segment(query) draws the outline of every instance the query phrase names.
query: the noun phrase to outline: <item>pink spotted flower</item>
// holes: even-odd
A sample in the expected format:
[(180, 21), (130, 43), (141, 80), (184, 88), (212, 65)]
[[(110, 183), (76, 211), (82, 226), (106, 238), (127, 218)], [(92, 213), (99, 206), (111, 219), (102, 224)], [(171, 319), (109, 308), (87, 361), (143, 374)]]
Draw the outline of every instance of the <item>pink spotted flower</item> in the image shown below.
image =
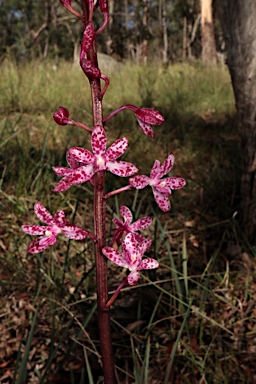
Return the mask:
[[(116, 141), (107, 149), (106, 148), (107, 143), (105, 131), (102, 126), (96, 126), (93, 131), (91, 137), (91, 144), (93, 153), (86, 149), (78, 147), (70, 148), (68, 152), (71, 158), (78, 163), (82, 163), (83, 165), (71, 170), (68, 174), (64, 175), (64, 178), (58, 183), (54, 189), (54, 191), (59, 192), (64, 187), (66, 189), (75, 184), (81, 184), (91, 179), (93, 175), (97, 172), (106, 170), (118, 176), (124, 177), (128, 177), (134, 174), (138, 171), (137, 167), (131, 163), (123, 161), (117, 161), (115, 160), (124, 154), (128, 146), (128, 141), (125, 137)], [(54, 170), (57, 174), (55, 166)]]
[(121, 253), (117, 251), (113, 248), (107, 246), (102, 249), (102, 253), (110, 260), (119, 266), (129, 269), (130, 273), (127, 278), (129, 285), (136, 285), (140, 277), (139, 271), (144, 270), (158, 268), (159, 264), (155, 259), (149, 258), (142, 259), (144, 254), (149, 248), (151, 245), (152, 239), (145, 239), (141, 242), (137, 242), (135, 233), (128, 233), (125, 237), (122, 243), (123, 249)]
[(171, 207), (169, 197), (171, 194), (171, 190), (176, 190), (184, 187), (186, 183), (185, 179), (181, 178), (173, 177), (168, 177), (163, 179), (161, 178), (170, 171), (173, 166), (174, 162), (174, 156), (171, 152), (161, 166), (160, 161), (156, 160), (154, 164), (149, 177), (145, 175), (139, 175), (129, 179), (129, 182), (131, 186), (137, 189), (142, 189), (149, 185), (152, 187), (153, 192), (155, 200), (160, 209), (165, 212), (169, 211)]
[(42, 202), (37, 202), (34, 207), (35, 214), (41, 221), (47, 224), (46, 226), (32, 225), (23, 225), (22, 230), (26, 233), (30, 235), (40, 235), (40, 237), (33, 241), (30, 245), (28, 249), (28, 253), (35, 254), (41, 252), (50, 246), (56, 244), (56, 238), (58, 234), (63, 233), (67, 238), (72, 239), (81, 240), (89, 236), (89, 237), (94, 238), (94, 236), (88, 231), (80, 227), (74, 225), (65, 220), (65, 213), (62, 211), (58, 211), (53, 217), (45, 207), (40, 203)]
[(114, 218), (113, 221), (116, 227), (116, 229), (114, 232), (113, 237), (111, 243), (112, 246), (114, 242), (118, 242), (116, 243), (120, 245), (123, 235), (127, 235), (129, 233), (134, 233), (135, 237), (138, 242), (142, 242), (144, 239), (144, 237), (136, 232), (136, 231), (145, 229), (146, 228), (152, 223), (152, 219), (149, 217), (143, 217), (131, 224), (132, 220), (132, 214), (129, 208), (125, 206), (121, 206), (120, 209), (120, 214), (123, 218), (125, 220), (122, 220), (118, 218)]

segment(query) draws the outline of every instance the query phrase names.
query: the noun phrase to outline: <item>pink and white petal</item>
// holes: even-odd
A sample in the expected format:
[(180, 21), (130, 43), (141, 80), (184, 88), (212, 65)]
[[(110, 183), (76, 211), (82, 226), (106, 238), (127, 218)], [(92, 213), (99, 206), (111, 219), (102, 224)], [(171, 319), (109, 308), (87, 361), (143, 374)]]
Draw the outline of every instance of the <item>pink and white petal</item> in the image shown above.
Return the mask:
[(72, 169), (76, 169), (80, 166), (78, 161), (73, 158), (70, 153), (70, 148), (67, 152), (66, 157), (66, 159), (69, 165)]
[(44, 207), (40, 201), (39, 201), (35, 204), (34, 209), (36, 215), (39, 219), (47, 224), (51, 225), (53, 222), (53, 218), (49, 211)]
[(106, 163), (106, 169), (112, 173), (118, 176), (123, 177), (128, 177), (138, 172), (138, 168), (133, 164), (128, 162), (122, 161), (111, 161), (107, 162)]
[(47, 230), (47, 226), (30, 225), (22, 225), (22, 230), (26, 233), (30, 235), (44, 235), (45, 231)]
[(119, 266), (124, 267), (128, 267), (126, 262), (121, 254), (113, 248), (111, 247), (104, 247), (102, 250), (103, 255), (113, 262)]
[(138, 284), (138, 282), (140, 278), (140, 273), (136, 271), (132, 272), (128, 275), (128, 276), (127, 280), (129, 285), (133, 286)]
[(183, 178), (172, 177), (168, 178), (165, 178), (165, 183), (167, 187), (173, 190), (175, 190), (183, 188), (186, 184), (186, 180)]
[(28, 252), (32, 254), (40, 253), (41, 252), (50, 246), (55, 244), (56, 242), (56, 236), (51, 236), (47, 237), (41, 237), (33, 241), (28, 248)]
[(95, 157), (89, 150), (79, 147), (73, 147), (69, 149), (69, 153), (72, 157), (74, 159), (78, 162), (86, 164), (91, 164), (95, 162)]
[(139, 253), (140, 253), (142, 257), (146, 251), (150, 249), (152, 243), (152, 239), (148, 238), (144, 238), (143, 242), (139, 243), (138, 248)]
[(65, 191), (70, 188), (73, 184), (67, 181), (67, 176), (62, 179), (62, 180), (58, 182), (53, 190), (53, 192), (61, 192)]
[[(137, 249), (136, 245), (137, 245), (135, 234), (131, 233), (128, 233), (125, 237), (122, 243), (123, 248), (126, 253), (127, 251), (129, 258), (129, 264), (131, 264), (130, 259), (130, 257), (131, 257), (132, 260), (133, 257), (130, 256), (137, 254)], [(126, 259), (128, 262), (127, 258), (127, 254), (126, 257)]]
[(55, 225), (60, 228), (63, 228), (66, 224), (65, 214), (64, 211), (58, 211), (55, 215), (53, 219)]
[(148, 136), (149, 137), (153, 138), (154, 136), (154, 132), (150, 125), (148, 123), (144, 122), (139, 118), (137, 117), (138, 122), (144, 134)]
[(124, 222), (129, 225), (130, 225), (130, 224), (132, 220), (132, 214), (129, 208), (125, 206), (121, 206), (119, 210), (119, 211), (121, 215), (124, 219)]
[(125, 138), (121, 138), (113, 143), (107, 150), (106, 153), (106, 160), (109, 161), (113, 161), (115, 160), (124, 154), (128, 146), (128, 140)]
[(152, 219), (149, 217), (144, 217), (137, 220), (137, 221), (130, 225), (129, 229), (133, 231), (135, 231), (147, 228), (148, 226), (152, 224)]
[(152, 187), (154, 196), (156, 202), (160, 209), (164, 212), (168, 212), (170, 210), (171, 206), (169, 199), (167, 195), (164, 195), (156, 190), (157, 189), (153, 188)]
[(88, 237), (89, 233), (89, 231), (85, 230), (86, 229), (74, 225), (70, 223), (66, 222), (66, 223), (65, 227), (61, 228), (62, 233), (67, 237), (70, 239), (81, 240), (82, 240), (87, 237)]
[(55, 174), (59, 176), (66, 176), (73, 172), (74, 171), (70, 168), (59, 166), (53, 166), (52, 168)]
[(118, 218), (113, 218), (112, 220), (116, 227), (123, 227), (124, 224), (122, 220)]
[(93, 131), (92, 133), (91, 140), (91, 144), (94, 155), (101, 155), (105, 153), (106, 151), (106, 146), (107, 142), (106, 135), (104, 128), (101, 126), (96, 126)]
[(144, 175), (139, 175), (129, 179), (129, 182), (131, 186), (137, 189), (142, 189), (149, 185), (150, 179), (148, 176)]
[(74, 171), (68, 176), (67, 177), (66, 182), (72, 184), (80, 184), (85, 182), (89, 180), (94, 175), (96, 171), (93, 165), (91, 164), (83, 166), (82, 166), (77, 169)]
[(159, 263), (154, 259), (150, 258), (146, 258), (142, 260), (139, 264), (137, 268), (139, 270), (141, 270), (154, 269), (159, 267)]
[(175, 158), (173, 153), (170, 153), (168, 157), (166, 159), (161, 166), (160, 174), (160, 178), (166, 174), (170, 171), (174, 164), (174, 160)]
[(170, 196), (171, 194), (171, 189), (165, 186), (160, 185), (165, 183), (160, 183), (162, 184), (156, 185), (153, 187), (159, 192), (165, 195), (166, 195)]
[(144, 241), (145, 239), (145, 237), (140, 234), (139, 234), (135, 232), (134, 231), (135, 238), (138, 244)]
[(160, 164), (159, 160), (155, 160), (155, 161), (150, 173), (150, 179), (152, 180), (159, 179), (160, 175), (161, 168), (161, 164)]

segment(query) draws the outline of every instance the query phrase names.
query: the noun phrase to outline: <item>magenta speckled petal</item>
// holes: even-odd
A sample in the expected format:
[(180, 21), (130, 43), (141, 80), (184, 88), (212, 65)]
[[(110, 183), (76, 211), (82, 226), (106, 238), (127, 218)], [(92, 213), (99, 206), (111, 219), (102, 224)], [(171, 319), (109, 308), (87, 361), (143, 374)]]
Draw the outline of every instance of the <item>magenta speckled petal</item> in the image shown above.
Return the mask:
[(44, 250), (50, 246), (55, 244), (56, 242), (56, 236), (52, 235), (53, 236), (50, 236), (38, 238), (31, 243), (28, 249), (28, 253), (34, 254), (42, 252)]
[(137, 117), (138, 122), (144, 134), (148, 136), (149, 137), (153, 138), (154, 136), (154, 132), (150, 125), (147, 123), (143, 121), (139, 118)]
[(102, 249), (102, 253), (110, 260), (119, 266), (128, 268), (127, 267), (127, 264), (120, 253), (114, 249), (110, 247), (105, 247)]
[(101, 126), (96, 126), (93, 131), (92, 134), (91, 140), (91, 144), (94, 155), (101, 155), (105, 153), (106, 151), (106, 147), (107, 141), (105, 131), (103, 127)]
[(159, 263), (154, 259), (150, 258), (146, 258), (144, 259), (140, 262), (138, 268), (136, 269), (141, 270), (154, 269), (159, 267)]
[(121, 216), (123, 217), (126, 224), (129, 225), (132, 221), (132, 214), (129, 208), (125, 206), (121, 206), (119, 211), (120, 211)]
[(110, 161), (106, 163), (106, 169), (108, 170), (112, 173), (118, 176), (123, 177), (128, 177), (138, 172), (138, 168), (133, 164), (128, 162), (120, 161)]
[(47, 229), (47, 226), (30, 225), (22, 225), (22, 230), (26, 233), (30, 235), (42, 235), (44, 234), (46, 229)]
[(134, 177), (129, 179), (129, 182), (131, 186), (137, 189), (142, 189), (149, 185), (150, 179), (148, 176), (144, 175), (138, 175)]
[(73, 147), (69, 149), (69, 153), (72, 158), (78, 162), (85, 164), (89, 164), (94, 163), (95, 159), (95, 157), (89, 150), (79, 147)]
[(152, 223), (152, 219), (149, 217), (144, 217), (137, 220), (137, 221), (130, 225), (130, 230), (135, 231), (147, 228)]
[(154, 197), (157, 204), (162, 211), (167, 212), (169, 211), (171, 207), (170, 202), (167, 195), (164, 195), (156, 190), (155, 188), (152, 188), (153, 190)]
[(159, 176), (160, 178), (165, 175), (170, 171), (174, 164), (174, 154), (172, 153), (170, 153), (168, 157), (165, 160), (161, 166), (160, 176)]
[(166, 187), (167, 187), (173, 190), (177, 190), (183, 188), (186, 184), (186, 180), (182, 178), (172, 177), (168, 178), (166, 178), (164, 179)]
[(66, 222), (66, 223), (65, 227), (61, 228), (61, 230), (65, 236), (69, 238), (69, 239), (82, 240), (87, 237), (88, 237), (89, 232), (83, 228), (76, 226), (70, 223)]
[(115, 160), (124, 154), (128, 146), (128, 140), (125, 138), (123, 138), (116, 141), (107, 149), (106, 154), (106, 160), (109, 161), (113, 161)]
[(137, 285), (138, 283), (138, 279), (139, 281), (140, 276), (139, 272), (135, 271), (133, 272), (131, 272), (128, 276), (127, 281), (128, 279), (128, 284), (132, 286)]
[(46, 223), (47, 224), (52, 224), (53, 218), (49, 211), (44, 207), (40, 201), (39, 201), (35, 204), (34, 209), (36, 215), (41, 221)]

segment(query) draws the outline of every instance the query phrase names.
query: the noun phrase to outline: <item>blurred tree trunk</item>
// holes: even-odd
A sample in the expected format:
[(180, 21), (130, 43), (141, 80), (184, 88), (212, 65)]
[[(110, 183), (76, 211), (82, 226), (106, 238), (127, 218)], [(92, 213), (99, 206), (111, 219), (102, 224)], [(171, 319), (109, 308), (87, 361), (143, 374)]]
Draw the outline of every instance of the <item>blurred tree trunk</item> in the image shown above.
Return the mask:
[(214, 32), (213, 13), (212, 4), (212, 0), (201, 0), (201, 24), (202, 46), (202, 60), (204, 64), (209, 65), (209, 64), (213, 65), (217, 65), (217, 56), (215, 39)]
[(227, 63), (230, 71), (234, 92), (240, 130), (241, 140), (242, 169), (241, 192), (241, 207), (245, 232), (251, 242), (256, 244), (256, 29), (255, 25), (256, 15), (256, 0), (218, 0), (218, 6), (223, 29), (225, 36), (227, 48)]

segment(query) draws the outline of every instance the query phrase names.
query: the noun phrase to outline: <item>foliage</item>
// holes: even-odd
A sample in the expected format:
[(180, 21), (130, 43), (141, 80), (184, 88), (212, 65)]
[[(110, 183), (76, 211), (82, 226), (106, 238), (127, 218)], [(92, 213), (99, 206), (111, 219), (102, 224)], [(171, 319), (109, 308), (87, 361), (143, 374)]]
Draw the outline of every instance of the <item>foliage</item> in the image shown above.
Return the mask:
[[(155, 235), (152, 257), (156, 256), (161, 265), (157, 272), (143, 273), (144, 283), (139, 291), (136, 287), (124, 288), (113, 309), (113, 329), (115, 356), (121, 381), (162, 383), (169, 373), (170, 381), (183, 383), (204, 381), (209, 383), (242, 382), (255, 382), (253, 349), (255, 342), (254, 283), (253, 274), (255, 266), (250, 249), (233, 215), (237, 207), (239, 173), (238, 142), (233, 118), (234, 104), (229, 77), (223, 69), (205, 69), (198, 65), (176, 65), (168, 68), (131, 66), (127, 65), (112, 73), (111, 80), (114, 85), (118, 83), (116, 92), (109, 90), (104, 116), (133, 96), (137, 104), (157, 107), (162, 113), (170, 116), (163, 126), (155, 128), (159, 134), (153, 150), (149, 148), (133, 114), (127, 110), (106, 124), (121, 137), (125, 134), (131, 140), (134, 156), (144, 158), (143, 173), (151, 169), (153, 155), (162, 162), (171, 149), (179, 160), (175, 166), (175, 173), (184, 175), (188, 181), (187, 188), (176, 194), (168, 221), (156, 210), (150, 193), (139, 202), (129, 196), (119, 202), (130, 206), (135, 218), (152, 213), (154, 217), (154, 229), (145, 229), (152, 235), (160, 228), (160, 235)], [(1, 379), (3, 383), (10, 381), (16, 368), (16, 379), (26, 349), (25, 343), (33, 333), (27, 367), (28, 383), (45, 382), (78, 383), (87, 380), (87, 374), (82, 367), (86, 357), (95, 383), (99, 377), (95, 316), (94, 263), (90, 246), (64, 240), (64, 245), (45, 252), (44, 256), (26, 256), (25, 238), (20, 229), (21, 224), (28, 221), (27, 212), (37, 198), (43, 195), (51, 213), (67, 205), (68, 220), (90, 228), (91, 192), (89, 187), (72, 188), (63, 195), (62, 207), (57, 196), (50, 201), (48, 183), (54, 187), (56, 179), (51, 170), (51, 165), (65, 163), (63, 154), (68, 146), (76, 144), (78, 136), (71, 126), (63, 127), (60, 135), (50, 117), (58, 105), (51, 106), (53, 99), (62, 100), (78, 119), (90, 114), (87, 97), (79, 75), (70, 76), (60, 89), (58, 85), (65, 72), (73, 70), (72, 64), (62, 62), (56, 72), (49, 61), (45, 67), (37, 62), (20, 66), (10, 62), (1, 67), (1, 125), (0, 129), (1, 211), (6, 213), (1, 218), (1, 305), (3, 312), (1, 326)], [(124, 270), (111, 266), (110, 285), (114, 291), (124, 276)], [(109, 237), (112, 232), (111, 223), (116, 202), (112, 199), (108, 206)], [(77, 100), (70, 95), (71, 89), (77, 89)], [(140, 80), (143, 71), (146, 81), (143, 86)], [(75, 105), (81, 99), (82, 113)], [(38, 311), (35, 328), (33, 324), (37, 307)], [(156, 70), (160, 75), (151, 81)], [(109, 182), (116, 183), (116, 179), (110, 177)], [(129, 75), (124, 77), (125, 69)]]

